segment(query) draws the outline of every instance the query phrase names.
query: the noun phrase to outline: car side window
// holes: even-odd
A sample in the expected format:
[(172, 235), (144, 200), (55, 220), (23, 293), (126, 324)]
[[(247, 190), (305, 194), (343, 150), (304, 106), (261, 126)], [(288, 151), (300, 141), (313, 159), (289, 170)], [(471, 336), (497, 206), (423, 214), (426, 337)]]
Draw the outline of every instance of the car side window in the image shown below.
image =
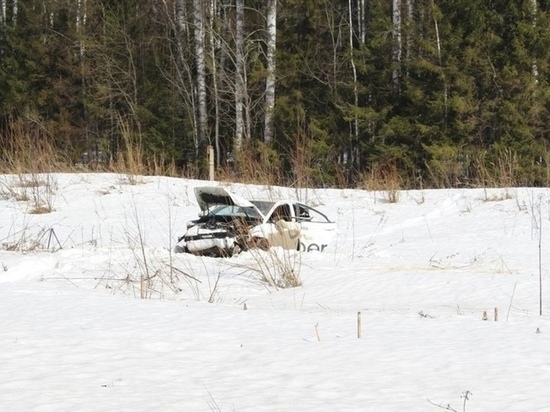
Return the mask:
[(285, 204), (279, 206), (274, 210), (270, 219), (271, 222), (276, 222), (280, 220), (291, 221), (292, 217), (289, 205)]
[(300, 204), (296, 206), (296, 219), (299, 221), (306, 221), (311, 222), (326, 223), (330, 222), (327, 216), (315, 209), (311, 207), (304, 205)]
[(298, 221), (309, 220), (312, 218), (311, 217), (307, 208), (302, 205), (298, 204), (295, 204), (294, 206), (296, 219)]

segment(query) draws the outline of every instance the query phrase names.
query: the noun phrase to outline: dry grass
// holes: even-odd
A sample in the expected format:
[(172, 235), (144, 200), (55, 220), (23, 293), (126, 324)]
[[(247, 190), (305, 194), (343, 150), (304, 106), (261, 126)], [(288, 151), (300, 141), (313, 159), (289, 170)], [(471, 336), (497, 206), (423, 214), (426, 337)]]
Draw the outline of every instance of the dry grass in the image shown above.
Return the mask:
[(54, 252), (63, 248), (55, 232), (52, 228), (42, 228), (38, 231), (27, 225), (21, 230), (11, 234), (6, 238), (1, 240), (0, 248), (4, 250), (26, 253), (37, 251), (47, 251)]
[[(126, 216), (125, 235), (128, 247), (132, 251), (134, 265), (133, 268), (128, 268), (124, 282), (122, 282), (132, 286), (133, 290), (138, 292), (140, 299), (149, 299), (153, 297), (163, 298), (167, 292), (172, 295), (179, 293), (179, 288), (177, 285), (177, 277), (173, 270), (171, 253), (161, 249), (155, 249), (148, 246), (147, 241), (147, 234), (145, 223), (147, 220), (138, 209), (138, 201), (134, 198), (132, 198), (130, 213)], [(172, 222), (168, 222), (168, 227), (171, 227)]]
[(19, 202), (28, 202), (28, 212), (32, 214), (40, 214), (49, 213), (54, 210), (53, 206), (54, 202), (55, 194), (57, 190), (57, 182), (53, 175), (49, 173), (32, 173), (28, 174), (11, 175), (6, 177), (0, 181), (0, 196), (5, 199), (13, 199)]
[[(24, 114), (18, 118), (9, 119), (0, 139), (0, 173), (20, 175), (65, 172), (108, 171), (120, 174), (124, 184), (136, 185), (143, 182), (143, 175), (202, 178), (197, 163), (181, 168), (176, 167), (174, 160), (161, 154), (147, 153), (141, 134), (122, 117), (117, 120), (120, 145), (114, 158), (109, 156), (86, 164), (75, 164), (75, 159), (81, 157), (79, 150), (55, 139), (38, 117), (31, 114)], [(371, 164), (367, 170), (359, 173), (354, 185), (361, 189), (381, 192), (387, 202), (398, 203), (401, 190), (410, 189), (464, 187), (500, 188), (533, 185), (550, 186), (550, 150), (541, 147), (535, 160), (523, 157), (510, 148), (497, 151), (435, 148), (424, 172), (416, 171), (417, 176), (406, 176), (396, 162), (383, 162)], [(216, 180), (272, 186), (278, 185), (299, 188), (307, 188), (323, 185), (315, 166), (315, 154), (309, 137), (305, 136), (296, 136), (293, 146), (286, 155), (290, 170), (283, 170), (285, 166), (274, 148), (257, 141), (246, 141), (240, 153), (216, 171)], [(330, 176), (331, 185), (343, 188), (349, 187), (350, 170), (347, 165), (335, 164)], [(22, 200), (32, 197), (31, 193), (19, 192), (18, 197)], [(48, 209), (36, 206), (37, 211)], [(109, 152), (108, 148), (104, 148), (103, 153)]]
[[(58, 172), (72, 172), (101, 171), (118, 173), (125, 176), (124, 182), (128, 184), (138, 184), (142, 181), (141, 176), (151, 175), (158, 176), (182, 176), (176, 167), (173, 159), (168, 159), (162, 155), (149, 155), (145, 153), (144, 147), (140, 134), (133, 131), (126, 121), (119, 119), (118, 130), (122, 140), (120, 149), (114, 159), (107, 156), (99, 161), (95, 158), (86, 164), (74, 163), (71, 159), (80, 157), (77, 150), (63, 142), (56, 142), (54, 136), (50, 135), (45, 126), (37, 118), (27, 115), (8, 122), (6, 130), (0, 137), (0, 172), (6, 174), (22, 175), (31, 174), (40, 174)], [(63, 150), (58, 146), (63, 143)]]
[(22, 174), (31, 173), (35, 174), (40, 173), (46, 173), (54, 171), (66, 171), (69, 163), (66, 158), (63, 158), (54, 147), (53, 139), (40, 122), (29, 116), (10, 122), (5, 133), (0, 140), (1, 143), (0, 148), (2, 155), (0, 159), (0, 169), (1, 173)]
[(278, 247), (261, 247), (259, 248), (252, 248), (248, 251), (250, 258), (248, 262), (236, 265), (229, 263), (232, 266), (238, 267), (243, 273), (248, 275), (257, 280), (267, 287), (277, 290), (282, 289), (298, 287), (302, 285), (300, 276), (301, 262), (301, 253), (295, 250), (289, 250)]
[(276, 185), (283, 181), (283, 177), (280, 168), (280, 161), (275, 151), (261, 142), (256, 145), (250, 143), (243, 144), (242, 151), (233, 159), (229, 162), (225, 168), (217, 170), (218, 175), (216, 180), (267, 185), (265, 186)]
[(367, 173), (363, 174), (358, 186), (361, 189), (381, 192), (386, 202), (391, 203), (398, 203), (400, 198), (400, 193), (403, 189), (403, 180), (399, 173), (398, 168), (394, 165), (386, 165), (382, 166), (375, 163)]

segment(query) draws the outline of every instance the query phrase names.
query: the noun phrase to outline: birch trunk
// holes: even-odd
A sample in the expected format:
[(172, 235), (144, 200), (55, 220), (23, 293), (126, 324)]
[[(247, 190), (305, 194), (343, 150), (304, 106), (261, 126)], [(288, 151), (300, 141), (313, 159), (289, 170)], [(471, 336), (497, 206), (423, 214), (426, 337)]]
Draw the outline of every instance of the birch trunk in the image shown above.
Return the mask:
[(83, 59), (85, 54), (85, 45), (83, 39), (84, 39), (86, 22), (87, 20), (87, 0), (78, 0), (77, 3), (76, 32), (77, 31), (79, 46), (79, 50), (81, 59)]
[(244, 37), (243, 33), (244, 19), (244, 0), (236, 0), (236, 42), (235, 46), (236, 60), (235, 99), (235, 136), (234, 147), (236, 153), (240, 151), (242, 144), (244, 128), (243, 108), (244, 88)]
[(393, 62), (394, 66), (392, 78), (395, 86), (398, 91), (400, 90), (401, 65), (402, 53), (402, 43), (401, 20), (401, 0), (393, 0), (392, 13), (392, 17), (393, 29), (392, 33), (394, 41), (392, 57)]
[(366, 42), (367, 24), (367, 17), (366, 0), (357, 0), (358, 8), (357, 12), (358, 16), (358, 20), (359, 38), (361, 43), (363, 44)]
[(201, 0), (193, 0), (194, 12), (194, 35), (195, 39), (194, 43), (195, 47), (196, 71), (196, 90), (198, 106), (198, 111), (197, 138), (195, 144), (196, 158), (203, 156), (206, 148), (207, 114), (206, 89), (205, 57), (204, 42), (204, 12)]
[(180, 39), (184, 37), (185, 33), (187, 33), (188, 29), (186, 20), (185, 15), (186, 17), (185, 8), (185, 0), (177, 0), (176, 3), (175, 8), (176, 22), (178, 34), (178, 46), (182, 46)]
[[(76, 21), (76, 30), (78, 42), (80, 61), (80, 72), (82, 79), (81, 83), (82, 87), (82, 95), (87, 97), (87, 82), (85, 66), (85, 54), (86, 52), (84, 38), (86, 29), (87, 13), (87, 0), (77, 0)], [(99, 151), (97, 143), (93, 149), (90, 147), (89, 134), (90, 136), (88, 123), (86, 120), (85, 133), (86, 148), (90, 151), (94, 150), (96, 159), (99, 157)], [(88, 111), (85, 105), (84, 108), (84, 117), (87, 118)]]
[(216, 54), (216, 50), (219, 49), (219, 36), (214, 31), (214, 23), (219, 17), (218, 15), (217, 0), (210, 0), (209, 34), (211, 55), (210, 53), (213, 78), (213, 99), (215, 112), (214, 129), (214, 140), (216, 156), (216, 164), (219, 168), (220, 162), (220, 146), (219, 139), (220, 121), (219, 98), (218, 84), (219, 80), (219, 75)]
[(406, 29), (406, 44), (405, 57), (406, 75), (408, 78), (409, 74), (408, 70), (412, 57), (412, 53), (413, 41), (412, 43), (413, 35), (414, 8), (414, 0), (406, 0), (406, 8), (407, 12), (405, 25)]
[(438, 57), (438, 62), (440, 67), (442, 71), (442, 77), (444, 85), (444, 104), (445, 118), (447, 118), (448, 108), (448, 89), (445, 74), (443, 70), (443, 67), (441, 51), (441, 43), (440, 38), (439, 27), (435, 11), (436, 9), (434, 0), (432, 0), (432, 13), (436, 38), (436, 42)]
[[(537, 21), (538, 7), (537, 0), (531, 0), (531, 6), (532, 24), (535, 29), (537, 25)], [(532, 74), (535, 84), (539, 84), (539, 75), (538, 64), (535, 58), (532, 63)]]
[[(359, 105), (358, 100), (357, 73), (354, 57), (353, 34), (352, 4), (352, 0), (348, 0), (349, 18), (349, 36), (350, 58), (352, 68), (353, 78), (354, 100), (354, 104), (356, 108)], [(352, 129), (352, 136), (356, 139), (352, 139), (352, 142), (350, 142), (350, 159), (352, 165), (354, 162), (353, 156), (354, 150), (354, 146), (353, 141), (358, 141), (358, 116), (355, 114)], [(360, 15), (362, 10), (359, 10)], [(359, 17), (358, 21), (362, 20)]]
[(275, 101), (275, 94), (276, 80), (275, 76), (276, 62), (275, 56), (276, 46), (276, 28), (277, 6), (277, 0), (267, 0), (267, 72), (266, 85), (265, 108), (265, 118), (264, 141), (269, 144), (273, 139), (274, 133), (274, 121), (273, 121)]
[(4, 51), (4, 36), (6, 21), (6, 0), (0, 0), (0, 56), (3, 55)]
[[(192, 84), (190, 77), (190, 70), (188, 70), (188, 65), (185, 56), (184, 50), (184, 45), (189, 42), (189, 37), (190, 35), (186, 15), (185, 0), (177, 0), (175, 6), (175, 23), (176, 43), (177, 57), (178, 77), (180, 85)], [(196, 125), (196, 114), (193, 93), (185, 93), (186, 97), (193, 108), (193, 124)], [(188, 78), (185, 80), (186, 74)]]
[(0, 29), (2, 29), (5, 27), (6, 19), (6, 0), (0, 0)]
[(189, 64), (189, 59), (185, 57), (186, 45), (191, 48), (192, 40), (192, 33), (190, 32), (186, 5), (186, 0), (176, 0), (174, 4), (170, 8), (166, 1), (163, 0), (170, 23), (174, 25), (172, 30), (175, 34), (175, 39), (176, 53), (175, 57), (176, 73), (176, 82), (180, 96), (186, 102), (182, 106), (182, 115), (191, 117), (189, 119), (192, 124), (192, 134), (194, 146), (198, 148), (198, 124), (196, 104), (196, 97), (194, 91), (194, 81)]

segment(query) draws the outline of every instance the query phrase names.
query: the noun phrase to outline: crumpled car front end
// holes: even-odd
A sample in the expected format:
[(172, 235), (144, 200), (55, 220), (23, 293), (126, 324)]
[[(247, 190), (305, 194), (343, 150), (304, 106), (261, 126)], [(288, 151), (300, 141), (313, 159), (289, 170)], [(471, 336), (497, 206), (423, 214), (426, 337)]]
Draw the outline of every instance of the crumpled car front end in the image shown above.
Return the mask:
[(185, 246), (186, 251), (197, 255), (216, 256), (229, 256), (238, 252), (236, 236), (232, 232), (231, 228), (221, 225), (209, 227), (205, 224), (196, 224), (188, 229), (182, 239)]
[(220, 187), (196, 187), (195, 193), (201, 212), (200, 219), (188, 222), (186, 233), (179, 240), (176, 251), (192, 253), (196, 255), (211, 256), (231, 256), (240, 252), (246, 246), (250, 228), (260, 223), (264, 217), (252, 203), (233, 194)]

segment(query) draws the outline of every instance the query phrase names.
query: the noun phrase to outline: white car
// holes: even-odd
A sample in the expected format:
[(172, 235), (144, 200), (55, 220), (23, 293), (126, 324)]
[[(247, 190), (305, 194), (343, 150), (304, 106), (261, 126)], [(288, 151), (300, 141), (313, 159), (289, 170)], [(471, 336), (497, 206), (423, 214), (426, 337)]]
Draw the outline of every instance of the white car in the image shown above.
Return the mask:
[(199, 219), (188, 222), (186, 233), (178, 239), (177, 252), (186, 252), (199, 255), (220, 256), (230, 256), (251, 248), (260, 248), (265, 250), (273, 246), (302, 251), (324, 251), (334, 237), (337, 226), (326, 215), (303, 203), (290, 200), (276, 202), (247, 200), (232, 193), (221, 187), (207, 186), (194, 188), (195, 195), (201, 211)]

